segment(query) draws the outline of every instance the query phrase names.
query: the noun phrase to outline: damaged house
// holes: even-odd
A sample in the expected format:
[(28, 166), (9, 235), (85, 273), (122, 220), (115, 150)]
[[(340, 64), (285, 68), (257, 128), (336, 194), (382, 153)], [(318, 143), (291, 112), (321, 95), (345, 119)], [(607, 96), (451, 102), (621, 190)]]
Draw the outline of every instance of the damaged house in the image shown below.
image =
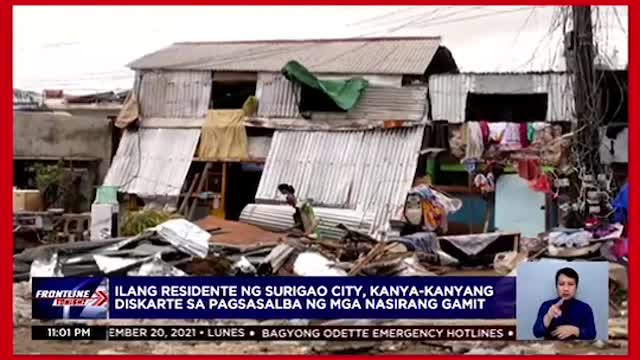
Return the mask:
[(276, 190), (279, 183), (292, 184), (299, 198), (312, 200), (322, 231), (329, 237), (341, 236), (334, 227), (340, 222), (373, 234), (383, 234), (388, 231), (390, 217), (399, 216), (409, 189), (413, 186), (430, 111), (427, 93), (427, 79), (431, 74), (457, 72), (457, 67), (448, 49), (440, 45), (440, 38), (381, 38), (336, 40), (179, 43), (145, 56), (129, 64), (137, 73), (133, 93), (118, 120), (126, 129), (104, 184), (118, 187), (120, 192), (130, 195), (132, 207), (141, 204), (173, 207), (194, 219), (210, 214), (229, 219), (237, 219), (274, 230), (290, 227), (292, 210)]
[[(529, 238), (562, 224), (564, 203), (569, 199), (562, 195), (569, 186), (563, 173), (568, 159), (568, 142), (577, 122), (575, 116), (573, 82), (571, 74), (564, 72), (546, 72), (542, 73), (479, 73), (437, 74), (430, 77), (429, 84), (433, 132), (429, 145), (433, 150), (427, 164), (427, 178), (436, 188), (454, 195), (464, 202), (462, 210), (449, 218), (450, 230), (471, 233), (485, 232), (493, 230), (518, 232)], [(600, 86), (603, 108), (603, 139), (600, 151), (602, 162), (612, 165), (614, 177), (624, 180), (627, 160), (626, 130), (627, 106), (626, 71), (599, 70)], [(487, 181), (489, 173), (493, 177)]]

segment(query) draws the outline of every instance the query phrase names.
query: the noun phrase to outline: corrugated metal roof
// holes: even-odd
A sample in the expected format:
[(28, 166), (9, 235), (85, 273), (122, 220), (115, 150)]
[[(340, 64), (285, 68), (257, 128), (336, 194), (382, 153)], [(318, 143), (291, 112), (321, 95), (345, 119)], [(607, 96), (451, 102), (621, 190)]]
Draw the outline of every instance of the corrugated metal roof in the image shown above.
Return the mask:
[(280, 199), (276, 187), (281, 183), (290, 183), (296, 190), (296, 195), (302, 199), (312, 199), (315, 206), (322, 206), (353, 209), (362, 212), (374, 212), (372, 233), (387, 230), (389, 219), (398, 215), (413, 181), (424, 130), (423, 126), (402, 129), (340, 132), (276, 131), (272, 143), (255, 199), (274, 200)]
[(546, 93), (548, 97), (547, 121), (575, 121), (573, 97), (573, 87), (570, 74), (564, 73), (488, 73), (480, 74), (466, 73), (464, 74), (442, 74), (434, 75), (429, 78), (429, 94), (431, 102), (433, 120), (446, 120), (452, 123), (461, 123), (465, 121), (466, 98), (468, 93), (482, 93), (489, 94), (494, 93), (507, 94)]
[[(367, 233), (369, 231), (375, 218), (373, 213), (364, 214), (353, 210), (337, 209), (321, 207), (314, 207), (314, 213), (318, 220), (318, 228), (322, 237), (328, 239), (340, 239), (344, 236), (345, 232), (337, 228), (338, 224), (343, 224), (351, 229)], [(283, 205), (253, 204), (249, 204), (242, 210), (239, 221), (258, 226), (262, 228), (274, 231), (283, 231), (293, 226), (293, 221), (292, 217), (294, 210), (289, 206)]]
[(146, 118), (206, 118), (208, 110), (212, 84), (211, 73), (206, 71), (155, 71), (153, 72), (143, 72), (140, 81), (139, 99), (142, 116)]
[(409, 74), (420, 75), (424, 73), (432, 59), (440, 43), (440, 37), (417, 37), (415, 38), (365, 38), (297, 41), (292, 40), (244, 42), (177, 43), (143, 57), (127, 65), (134, 69), (212, 70), (221, 71), (258, 71), (279, 72), (288, 61), (297, 60), (313, 72), (344, 74)]
[(121, 140), (116, 154), (103, 184), (107, 186), (118, 186), (120, 192), (137, 194), (142, 197), (149, 196), (176, 196), (180, 193), (194, 154), (200, 135), (200, 129), (160, 129), (142, 128), (135, 132), (126, 131)]
[[(399, 88), (386, 86), (370, 86), (362, 93), (362, 97), (351, 111), (344, 113), (330, 113), (316, 112), (312, 114), (312, 119), (323, 119), (386, 120), (404, 120), (419, 121), (423, 120), (428, 112), (427, 95), (427, 88), (422, 86), (403, 87)], [(270, 78), (265, 75), (259, 77), (260, 99), (259, 103), (258, 116), (268, 118), (299, 118), (298, 105), (301, 95), (300, 86), (289, 81), (281, 75), (274, 74)]]

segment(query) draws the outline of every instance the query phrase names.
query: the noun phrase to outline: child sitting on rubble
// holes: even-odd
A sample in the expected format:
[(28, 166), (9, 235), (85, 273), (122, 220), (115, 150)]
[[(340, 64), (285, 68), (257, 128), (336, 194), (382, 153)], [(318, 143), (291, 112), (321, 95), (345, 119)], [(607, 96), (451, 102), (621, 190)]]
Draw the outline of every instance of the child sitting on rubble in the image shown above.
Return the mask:
[(303, 236), (313, 239), (317, 239), (318, 237), (317, 231), (318, 222), (315, 216), (313, 209), (308, 201), (304, 201), (298, 202), (295, 195), (295, 189), (290, 184), (279, 184), (278, 189), (283, 196), (285, 196), (287, 204), (293, 207), (295, 210), (293, 217), (294, 226), (286, 230), (288, 231), (301, 232)]

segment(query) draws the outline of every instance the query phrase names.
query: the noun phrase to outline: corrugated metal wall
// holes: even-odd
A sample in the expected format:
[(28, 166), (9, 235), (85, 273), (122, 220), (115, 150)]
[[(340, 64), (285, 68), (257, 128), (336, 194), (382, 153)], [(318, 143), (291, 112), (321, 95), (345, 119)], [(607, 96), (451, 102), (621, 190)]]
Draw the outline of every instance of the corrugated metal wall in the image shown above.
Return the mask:
[(143, 72), (140, 81), (140, 88), (139, 99), (142, 116), (146, 118), (202, 118), (206, 117), (210, 99), (212, 82), (211, 72), (205, 71), (154, 71), (152, 72)]
[(387, 228), (389, 219), (399, 215), (407, 192), (413, 183), (424, 126), (402, 129), (340, 132), (276, 131), (256, 195), (256, 199), (275, 200), (280, 198), (277, 191), (278, 183), (288, 183), (293, 185), (299, 198), (310, 199), (318, 206), (345, 208), (374, 213), (373, 232), (382, 231)]
[(104, 181), (104, 186), (120, 186), (120, 192), (136, 194), (142, 197), (149, 196), (177, 196), (182, 188), (185, 179), (200, 135), (200, 129), (152, 129), (142, 128), (137, 131), (125, 131), (111, 166)]
[(534, 80), (535, 87), (540, 92), (547, 92), (549, 100), (547, 114), (547, 121), (576, 121), (575, 114), (575, 104), (572, 77), (566, 74), (557, 74), (535, 75)]
[[(428, 112), (427, 93), (427, 88), (422, 86), (410, 87), (396, 87), (372, 85), (366, 89), (357, 105), (350, 111), (346, 113), (324, 113), (318, 112), (313, 114), (311, 118), (328, 118), (332, 119), (341, 118), (361, 120), (406, 120), (419, 121), (423, 120)], [(259, 96), (259, 103), (258, 116), (268, 118), (299, 118), (298, 105), (301, 94), (300, 86), (289, 81), (280, 74), (262, 73), (258, 76), (257, 92)]]
[(407, 87), (399, 88), (371, 86), (366, 89), (357, 105), (351, 111), (346, 114), (346, 119), (388, 120), (406, 120), (419, 121), (423, 120), (428, 112), (427, 99), (427, 87)]
[[(336, 209), (320, 207), (314, 207), (314, 212), (319, 222), (319, 230), (322, 237), (329, 239), (341, 239), (345, 232), (336, 228), (337, 225), (343, 224), (351, 229), (366, 233), (371, 229), (374, 213), (365, 214), (352, 210)], [(283, 231), (293, 226), (293, 221), (292, 216), (294, 212), (290, 206), (284, 205), (248, 204), (242, 211), (239, 221), (254, 225), (273, 231)]]
[(573, 99), (573, 88), (569, 74), (553, 73), (548, 74), (448, 74), (434, 75), (429, 78), (429, 95), (431, 103), (433, 120), (445, 120), (451, 123), (461, 123), (465, 121), (466, 98), (468, 93), (479, 93), (490, 94), (494, 93), (507, 94), (544, 93), (548, 94), (548, 106), (546, 119), (551, 122), (560, 121), (575, 121)]
[(293, 118), (300, 117), (298, 110), (298, 102), (300, 98), (300, 94), (301, 90), (299, 86), (289, 81), (282, 74), (263, 73), (258, 74), (257, 91), (259, 97), (258, 116), (270, 118)]

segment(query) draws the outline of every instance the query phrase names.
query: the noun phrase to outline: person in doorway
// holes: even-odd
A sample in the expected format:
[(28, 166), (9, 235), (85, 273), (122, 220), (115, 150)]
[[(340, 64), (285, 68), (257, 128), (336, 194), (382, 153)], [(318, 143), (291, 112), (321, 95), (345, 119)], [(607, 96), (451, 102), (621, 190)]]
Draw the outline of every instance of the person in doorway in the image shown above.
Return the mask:
[(318, 238), (317, 229), (318, 223), (312, 208), (308, 201), (299, 202), (295, 195), (295, 189), (290, 184), (280, 184), (278, 187), (279, 192), (284, 196), (285, 196), (287, 204), (291, 206), (295, 209), (295, 213), (293, 215), (293, 219), (294, 225), (287, 231), (296, 231), (301, 232), (303, 236), (314, 239)]
[(556, 274), (555, 279), (555, 284), (558, 297), (547, 301), (542, 304), (539, 309), (537, 319), (533, 327), (534, 336), (538, 338), (543, 338), (547, 340), (593, 340), (596, 336), (596, 332), (593, 312), (590, 305), (577, 299), (576, 296), (579, 280), (578, 272), (571, 268), (568, 267), (560, 269)]

